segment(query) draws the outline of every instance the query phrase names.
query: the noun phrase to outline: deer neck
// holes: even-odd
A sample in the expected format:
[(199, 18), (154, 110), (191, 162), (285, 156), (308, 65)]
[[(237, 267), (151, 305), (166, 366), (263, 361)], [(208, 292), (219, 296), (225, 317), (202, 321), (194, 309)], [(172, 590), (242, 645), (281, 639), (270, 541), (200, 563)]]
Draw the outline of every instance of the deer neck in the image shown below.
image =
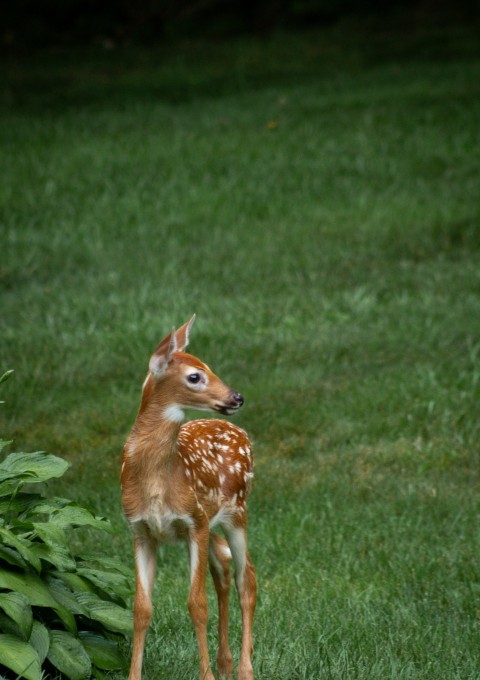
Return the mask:
[(149, 400), (143, 399), (138, 415), (129, 439), (131, 444), (130, 448), (133, 454), (143, 457), (154, 458), (157, 465), (168, 462), (176, 452), (178, 435), (184, 416), (182, 409), (161, 393), (150, 395)]
[(131, 521), (147, 516), (153, 499), (162, 505), (168, 497), (176, 465), (177, 440), (181, 423), (179, 419), (175, 420), (169, 416), (169, 403), (156, 399), (149, 401), (139, 413), (124, 448), (121, 480), (122, 490), (122, 501), (125, 514)]
[(134, 430), (135, 436), (141, 441), (146, 442), (144, 447), (147, 451), (152, 448), (152, 451), (158, 459), (168, 458), (175, 452), (180, 425), (180, 423), (171, 422), (162, 419), (162, 421), (153, 423), (147, 421), (138, 423)]

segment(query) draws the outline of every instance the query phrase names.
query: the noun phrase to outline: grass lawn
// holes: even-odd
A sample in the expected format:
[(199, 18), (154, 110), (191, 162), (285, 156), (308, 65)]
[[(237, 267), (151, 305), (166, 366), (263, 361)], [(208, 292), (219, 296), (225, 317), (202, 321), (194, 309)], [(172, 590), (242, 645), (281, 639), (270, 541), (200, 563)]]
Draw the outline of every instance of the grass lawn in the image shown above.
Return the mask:
[[(43, 54), (27, 60), (9, 58), (2, 66), (1, 158), (1, 370), (16, 369), (2, 396), (2, 435), (15, 438), (15, 450), (46, 450), (71, 460), (70, 473), (51, 490), (87, 504), (110, 518), (118, 533), (102, 547), (93, 533), (83, 543), (133, 561), (128, 530), (120, 512), (119, 453), (136, 413), (149, 355), (165, 332), (198, 313), (190, 347), (247, 400), (236, 422), (247, 429), (255, 442), (256, 474), (250, 505), (250, 543), (260, 582), (255, 632), (255, 670), (261, 680), (480, 679), (479, 411), (480, 395), (480, 63), (474, 29), (444, 30), (357, 33), (335, 29), (208, 45), (188, 42), (155, 50), (127, 48), (104, 52)], [(145, 657), (145, 680), (196, 678), (196, 645), (187, 610), (188, 570), (183, 545), (160, 550), (154, 620)], [(232, 608), (232, 650), (239, 655), (239, 617), (236, 602)], [(209, 585), (212, 659), (216, 655), (215, 602)]]

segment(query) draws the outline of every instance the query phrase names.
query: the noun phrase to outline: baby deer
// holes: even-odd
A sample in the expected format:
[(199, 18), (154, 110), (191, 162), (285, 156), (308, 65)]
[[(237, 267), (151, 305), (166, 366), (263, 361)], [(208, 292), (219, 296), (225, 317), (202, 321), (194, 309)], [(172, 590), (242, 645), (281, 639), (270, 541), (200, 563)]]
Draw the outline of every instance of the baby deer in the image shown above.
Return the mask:
[[(155, 574), (157, 547), (164, 542), (182, 540), (188, 542), (191, 580), (188, 607), (196, 632), (199, 651), (201, 680), (215, 680), (210, 666), (207, 644), (207, 628), (206, 571), (209, 564), (218, 598), (219, 614), (219, 645), (217, 664), (220, 677), (233, 678), (233, 664), (228, 639), (228, 604), (230, 580), (230, 561), (232, 557), (235, 565), (235, 579), (242, 615), (242, 645), (237, 680), (252, 680), (252, 627), (256, 598), (256, 575), (247, 548), (247, 524), (246, 501), (252, 476), (252, 457), (250, 440), (243, 430), (221, 419), (193, 420), (182, 425), (185, 407), (231, 415), (243, 405), (243, 397), (228, 387), (199, 359), (184, 352), (195, 316), (190, 321), (163, 339), (150, 359), (149, 372), (143, 386), (142, 398), (137, 417), (123, 450), (121, 479), (123, 508), (133, 533), (136, 571), (136, 590), (134, 606), (134, 640), (129, 680), (140, 680), (145, 639), (152, 615), (151, 599)], [(226, 536), (227, 542), (211, 530), (219, 526)]]

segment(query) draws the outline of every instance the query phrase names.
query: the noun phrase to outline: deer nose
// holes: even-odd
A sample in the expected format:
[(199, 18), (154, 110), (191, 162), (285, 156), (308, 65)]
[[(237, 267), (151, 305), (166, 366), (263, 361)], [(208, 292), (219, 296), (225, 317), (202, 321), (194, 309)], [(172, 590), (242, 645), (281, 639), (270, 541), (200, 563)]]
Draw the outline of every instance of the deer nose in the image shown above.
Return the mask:
[(244, 399), (242, 395), (238, 392), (234, 392), (233, 395), (233, 400), (238, 407), (242, 406), (244, 402)]

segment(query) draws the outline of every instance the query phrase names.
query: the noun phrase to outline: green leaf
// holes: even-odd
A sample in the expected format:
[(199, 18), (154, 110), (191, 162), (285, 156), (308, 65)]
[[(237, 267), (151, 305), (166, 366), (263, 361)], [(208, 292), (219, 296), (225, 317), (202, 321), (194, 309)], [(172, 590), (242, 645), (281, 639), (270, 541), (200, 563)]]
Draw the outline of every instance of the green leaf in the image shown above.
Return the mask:
[(47, 657), (50, 662), (62, 673), (72, 680), (84, 680), (90, 677), (91, 671), (91, 663), (90, 658), (79, 640), (68, 633), (64, 631), (56, 630), (50, 631), (50, 646)]
[(24, 569), (27, 565), (26, 563), (16, 550), (7, 546), (0, 544), (0, 559), (10, 564)]
[(83, 566), (89, 563), (99, 564), (103, 568), (108, 568), (110, 572), (113, 570), (125, 576), (130, 579), (135, 576), (133, 570), (130, 566), (126, 566), (123, 562), (115, 558), (110, 558), (105, 556), (82, 554), (83, 555), (77, 555)]
[(31, 634), (29, 641), (30, 645), (36, 650), (41, 664), (43, 664), (48, 652), (50, 644), (50, 640), (47, 628), (43, 624), (38, 621), (34, 621)]
[(94, 593), (95, 589), (91, 583), (82, 577), (77, 574), (67, 572), (57, 571), (52, 571), (52, 575), (60, 579), (73, 591)]
[(130, 580), (125, 577), (124, 575), (112, 572), (108, 572), (101, 570), (80, 567), (76, 569), (78, 574), (88, 579), (95, 585), (108, 593), (112, 593), (115, 595), (122, 595), (126, 597), (131, 594), (132, 589)]
[(20, 574), (8, 571), (0, 567), (0, 587), (21, 593), (28, 598), (30, 605), (44, 607), (48, 607), (54, 610), (62, 621), (67, 629), (75, 634), (76, 631), (76, 622), (71, 612), (56, 601), (51, 594), (42, 579), (36, 575), (28, 572)]
[(33, 522), (32, 527), (40, 538), (47, 544), (55, 547), (59, 545), (64, 546), (68, 545), (67, 537), (63, 528), (54, 524), (50, 520), (47, 522)]
[(40, 572), (41, 568), (40, 560), (31, 549), (31, 542), (16, 536), (12, 531), (0, 526), (0, 541), (4, 544), (17, 550), (23, 559), (34, 567), (37, 572)]
[(21, 593), (15, 592), (9, 592), (5, 593), (0, 593), (0, 607), (5, 613), (9, 617), (17, 624), (22, 633), (23, 638), (27, 641), (30, 636), (33, 623), (33, 617), (31, 608), (27, 597)]
[(118, 644), (97, 634), (86, 632), (80, 632), (79, 637), (83, 645), (90, 657), (94, 665), (103, 670), (120, 670), (126, 666), (126, 659), (120, 650)]
[(12, 369), (9, 370), (8, 370), (0, 376), (0, 384), (1, 384), (11, 377), (11, 376), (15, 371)]
[(76, 563), (71, 554), (66, 535), (62, 527), (54, 525), (50, 522), (34, 522), (31, 527), (37, 535), (44, 543), (32, 543), (32, 552), (39, 557), (46, 560), (61, 570), (70, 570), (75, 568)]
[(15, 478), (32, 483), (44, 482), (52, 478), (56, 478), (62, 476), (69, 466), (69, 463), (61, 458), (44, 452), (24, 453), (10, 453), (0, 465), (0, 480)]
[(51, 522), (61, 527), (73, 526), (77, 527), (82, 526), (91, 526), (111, 533), (113, 530), (109, 521), (102, 517), (96, 517), (88, 510), (74, 503), (72, 503), (53, 513), (50, 519)]
[(21, 574), (10, 571), (0, 568), (0, 588), (8, 589), (22, 593), (27, 597), (31, 605), (40, 606), (53, 607), (57, 604), (49, 592), (42, 580), (37, 576), (28, 572)]
[(42, 675), (39, 657), (34, 648), (28, 643), (22, 641), (11, 635), (0, 635), (0, 664), (10, 669), (20, 677), (29, 680), (41, 680)]
[(102, 600), (95, 595), (90, 593), (76, 593), (75, 596), (77, 600), (85, 610), (90, 618), (99, 622), (106, 628), (112, 631), (121, 633), (128, 636), (133, 632), (133, 625), (132, 612), (116, 604)]
[(16, 494), (25, 482), (27, 480), (20, 480), (17, 478), (13, 478), (1, 479), (2, 475), (1, 469), (0, 471), (0, 497), (10, 496), (10, 497), (14, 498)]
[(19, 493), (15, 496), (6, 497), (2, 496), (1, 489), (3, 485), (8, 483), (8, 480), (0, 485), (0, 514), (4, 515), (7, 513), (17, 514), (21, 513), (23, 514), (29, 511), (35, 504), (37, 502), (42, 499), (41, 495), (33, 493), (32, 494), (23, 492)]
[(39, 495), (39, 502), (35, 506), (30, 509), (33, 514), (43, 515), (47, 515), (49, 516), (53, 513), (69, 504), (70, 502), (69, 500), (64, 498), (59, 497), (45, 498)]
[(85, 615), (86, 613), (83, 607), (78, 602), (71, 590), (60, 580), (47, 575), (46, 584), (50, 592), (58, 603), (65, 607), (75, 615)]
[(59, 569), (71, 569), (75, 568), (75, 563), (69, 551), (66, 547), (58, 545), (51, 546), (44, 543), (34, 543), (31, 548), (33, 553), (38, 557), (50, 563)]
[(0, 610), (0, 633), (8, 633), (21, 640), (24, 638), (21, 630), (15, 621), (14, 621)]

